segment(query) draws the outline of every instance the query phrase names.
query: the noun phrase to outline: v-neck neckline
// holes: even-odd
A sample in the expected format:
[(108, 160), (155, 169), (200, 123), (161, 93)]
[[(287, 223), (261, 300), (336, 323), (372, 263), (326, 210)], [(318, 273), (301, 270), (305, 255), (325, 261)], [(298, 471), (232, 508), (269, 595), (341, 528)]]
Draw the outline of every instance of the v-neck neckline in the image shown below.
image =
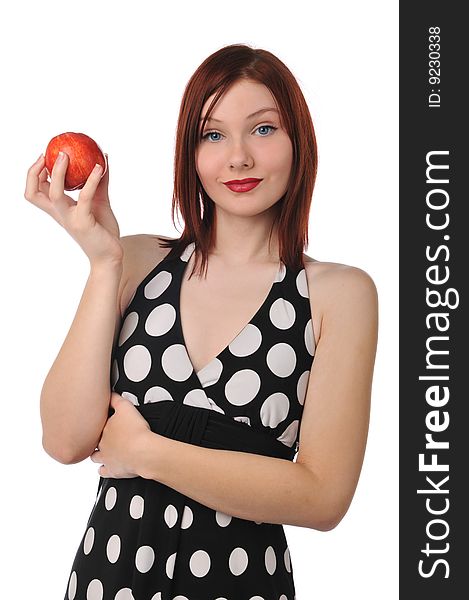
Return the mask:
[[(184, 334), (182, 325), (181, 308), (181, 294), (182, 284), (191, 258), (195, 250), (195, 245), (192, 241), (192, 249), (188, 255), (187, 260), (183, 259), (184, 263), (179, 275), (179, 287), (177, 295), (177, 304), (176, 308), (178, 316), (179, 328), (179, 334), (180, 342), (185, 350), (194, 375), (196, 376), (201, 386), (203, 387), (202, 382), (199, 377), (202, 372), (228, 351), (229, 347), (241, 333), (258, 318), (273, 293), (275, 284), (280, 281), (280, 274), (284, 266), (283, 261), (279, 260), (274, 278), (263, 301), (250, 319), (236, 334), (222, 350), (200, 369), (196, 370), (193, 364), (189, 353)], [(183, 253), (187, 252), (187, 246)]]

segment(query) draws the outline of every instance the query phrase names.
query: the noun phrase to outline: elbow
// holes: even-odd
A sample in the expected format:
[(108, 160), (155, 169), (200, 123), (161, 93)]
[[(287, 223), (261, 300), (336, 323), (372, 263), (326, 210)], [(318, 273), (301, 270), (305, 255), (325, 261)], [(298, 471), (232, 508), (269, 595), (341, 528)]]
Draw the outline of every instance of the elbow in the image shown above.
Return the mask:
[(328, 518), (326, 517), (319, 520), (317, 518), (308, 526), (311, 528), (319, 531), (324, 532), (330, 531), (337, 527), (340, 522), (345, 515), (345, 513), (340, 515), (332, 515)]
[(342, 517), (333, 516), (328, 519), (324, 519), (318, 522), (317, 519), (314, 524), (311, 528), (315, 529), (322, 532), (325, 532), (333, 530), (339, 524), (342, 519)]
[(63, 444), (52, 444), (46, 441), (45, 437), (43, 435), (42, 441), (42, 445), (45, 452), (52, 458), (61, 464), (68, 465), (79, 463), (89, 457), (94, 450), (87, 453), (89, 451), (82, 451), (78, 453), (76, 451), (72, 451)]
[(313, 516), (313, 520), (309, 525), (310, 528), (325, 532), (330, 531), (336, 528), (342, 520), (346, 514), (350, 505), (350, 500), (348, 499), (341, 504), (336, 504), (330, 503), (322, 515), (317, 514)]
[(52, 458), (58, 462), (65, 465), (71, 464), (70, 456), (63, 447), (59, 447), (53, 446), (46, 442), (46, 441), (43, 435), (42, 442), (42, 446), (45, 452)]

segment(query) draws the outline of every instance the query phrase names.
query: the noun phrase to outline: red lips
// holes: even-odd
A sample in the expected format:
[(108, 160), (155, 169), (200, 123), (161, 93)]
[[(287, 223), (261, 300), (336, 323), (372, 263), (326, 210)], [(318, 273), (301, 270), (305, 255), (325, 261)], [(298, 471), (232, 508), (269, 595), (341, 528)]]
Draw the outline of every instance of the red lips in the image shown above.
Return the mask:
[(246, 179), (236, 180), (232, 180), (224, 182), (226, 184), (244, 184), (258, 182), (262, 180), (259, 178), (244, 178)]
[(225, 184), (227, 188), (234, 192), (240, 193), (245, 192), (249, 192), (260, 184), (262, 180), (258, 179), (249, 178), (242, 180), (234, 180), (230, 182), (226, 182)]

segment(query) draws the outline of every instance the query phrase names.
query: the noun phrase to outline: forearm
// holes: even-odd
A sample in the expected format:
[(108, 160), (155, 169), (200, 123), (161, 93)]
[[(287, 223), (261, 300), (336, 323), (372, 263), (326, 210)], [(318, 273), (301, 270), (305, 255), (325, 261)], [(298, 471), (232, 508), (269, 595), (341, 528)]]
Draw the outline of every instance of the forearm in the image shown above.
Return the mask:
[(118, 291), (122, 273), (122, 265), (113, 265), (108, 267), (92, 267), (75, 316), (65, 340), (43, 384), (40, 401), (40, 408), (43, 431), (43, 446), (55, 458), (63, 462), (83, 460), (93, 451), (92, 447), (107, 419), (110, 394), (110, 363), (116, 319)]
[(150, 433), (142, 442), (139, 452), (140, 476), (158, 481), (211, 508), (232, 516), (254, 521), (301, 526), (322, 529), (328, 529), (328, 509), (319, 479), (303, 465), (292, 461), (243, 452), (204, 448)]

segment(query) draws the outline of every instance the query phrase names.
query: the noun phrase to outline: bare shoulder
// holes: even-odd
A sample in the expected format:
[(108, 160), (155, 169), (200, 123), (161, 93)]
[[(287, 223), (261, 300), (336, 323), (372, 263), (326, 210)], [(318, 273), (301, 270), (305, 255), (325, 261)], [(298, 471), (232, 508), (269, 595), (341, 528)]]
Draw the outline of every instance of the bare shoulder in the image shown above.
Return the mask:
[(357, 318), (376, 320), (378, 308), (378, 296), (376, 286), (371, 276), (364, 270), (358, 267), (340, 263), (320, 261), (304, 255), (304, 262), (312, 313), (315, 314), (319, 326), (318, 341), (326, 319), (337, 317), (340, 313), (345, 319), (347, 316)]
[(134, 234), (121, 237), (120, 241), (124, 249), (124, 258), (126, 270), (130, 276), (140, 268), (145, 269), (148, 263), (151, 264), (156, 260), (161, 259), (170, 251), (170, 248), (165, 248), (160, 246), (158, 238), (166, 240), (173, 239), (166, 236), (160, 236), (148, 234)]
[(137, 286), (144, 278), (169, 252), (170, 248), (161, 247), (159, 243), (158, 238), (166, 240), (173, 239), (163, 235), (141, 234), (134, 234), (120, 237), (121, 244), (124, 250), (123, 269), (123, 276), (124, 286), (121, 298), (121, 305), (124, 309), (128, 304), (134, 293)]

